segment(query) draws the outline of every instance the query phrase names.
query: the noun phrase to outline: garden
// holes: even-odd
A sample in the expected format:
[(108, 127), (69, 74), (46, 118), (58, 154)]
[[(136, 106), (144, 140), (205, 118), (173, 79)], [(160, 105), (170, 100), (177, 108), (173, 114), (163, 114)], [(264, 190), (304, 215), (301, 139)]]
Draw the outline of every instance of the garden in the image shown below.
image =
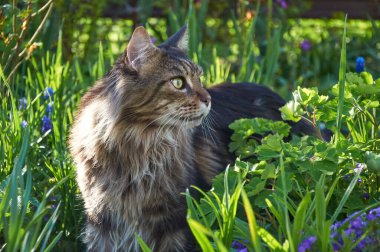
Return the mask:
[[(237, 160), (214, 178), (211, 190), (207, 191), (195, 187), (183, 193), (187, 204), (187, 221), (200, 251), (380, 251), (380, 21), (369, 16), (363, 19), (352, 19), (343, 12), (334, 13), (333, 17), (316, 19), (302, 18), (302, 13), (313, 9), (313, 0), (249, 0), (245, 1), (173, 0), (106, 1), (50, 0), (10, 0), (0, 4), (0, 251), (86, 251), (82, 240), (86, 220), (83, 203), (76, 180), (76, 169), (68, 148), (68, 139), (80, 99), (95, 82), (107, 73), (126, 47), (135, 27), (143, 24), (155, 45), (160, 44), (187, 23), (189, 34), (189, 58), (203, 68), (202, 82), (206, 87), (225, 82), (245, 82), (258, 83), (275, 91), (287, 102), (280, 110), (283, 120), (293, 122), (305, 120), (317, 131), (315, 135), (293, 135), (288, 123), (260, 118), (242, 118), (229, 125), (232, 132), (229, 151), (235, 154)], [(141, 251), (154, 251), (137, 234)], [(198, 191), (200, 197), (194, 197), (193, 191)]]

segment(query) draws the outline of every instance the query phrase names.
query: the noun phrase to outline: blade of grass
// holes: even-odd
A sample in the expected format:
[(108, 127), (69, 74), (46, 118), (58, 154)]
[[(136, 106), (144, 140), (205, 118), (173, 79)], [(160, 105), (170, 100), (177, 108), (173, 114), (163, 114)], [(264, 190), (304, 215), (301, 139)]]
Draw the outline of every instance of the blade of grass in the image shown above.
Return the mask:
[(301, 242), (302, 232), (305, 224), (306, 216), (306, 212), (309, 205), (311, 201), (311, 196), (310, 192), (307, 192), (305, 196), (303, 198), (299, 206), (296, 211), (294, 218), (293, 229), (294, 247), (298, 247), (299, 243)]
[[(187, 220), (191, 230), (195, 237), (203, 252), (204, 251), (208, 251), (212, 252), (215, 251), (211, 243), (207, 237), (206, 234), (212, 236), (211, 232), (208, 229), (198, 222), (190, 218), (187, 219)], [(192, 214), (188, 214), (188, 216), (190, 215)]]
[(346, 30), (347, 14), (345, 18), (344, 29), (342, 39), (342, 43), (340, 60), (339, 77), (339, 88), (338, 105), (337, 112), (338, 114), (336, 124), (337, 126), (335, 136), (335, 145), (337, 145), (338, 144), (341, 127), (344, 99), (345, 84), (346, 64)]
[(259, 238), (258, 233), (258, 229), (256, 220), (252, 207), (250, 203), (247, 195), (244, 189), (243, 189), (241, 193), (244, 207), (246, 214), (249, 226), (250, 233), (251, 237), (251, 241), (253, 245), (256, 252), (258, 252), (263, 251)]
[(152, 251), (149, 247), (140, 236), (136, 233), (135, 232), (135, 236), (139, 244), (142, 251), (145, 252), (152, 252)]
[(351, 181), (344, 194), (339, 204), (332, 217), (331, 218), (331, 222), (334, 223), (339, 214), (342, 210), (347, 200), (354, 188), (360, 176), (360, 172), (357, 172)]

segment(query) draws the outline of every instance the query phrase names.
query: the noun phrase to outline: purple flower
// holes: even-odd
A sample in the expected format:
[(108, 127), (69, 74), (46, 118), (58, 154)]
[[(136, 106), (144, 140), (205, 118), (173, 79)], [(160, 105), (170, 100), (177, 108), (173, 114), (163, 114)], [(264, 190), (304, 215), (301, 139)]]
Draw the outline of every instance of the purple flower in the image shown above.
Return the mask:
[(354, 229), (350, 228), (349, 228), (345, 230), (344, 231), (345, 236), (350, 237), (352, 233), (353, 234), (354, 233)]
[(380, 207), (370, 210), (369, 214), (371, 214), (375, 216), (375, 217), (380, 219)]
[(377, 219), (377, 218), (374, 214), (370, 213), (368, 214), (367, 215), (367, 220), (369, 221), (373, 221)]
[(48, 200), (52, 201), (56, 201), (58, 199), (54, 196), (52, 196), (48, 198), (50, 199)]
[(49, 115), (53, 112), (53, 108), (54, 106), (53, 102), (49, 102), (46, 108), (46, 113), (50, 114)]
[(359, 217), (358, 217), (350, 222), (352, 228), (359, 229), (361, 229), (363, 227), (363, 223), (360, 215)]
[(44, 99), (47, 100), (50, 98), (52, 101), (53, 99), (54, 91), (51, 87), (47, 87), (44, 91)]
[(333, 242), (332, 244), (334, 252), (335, 251), (339, 251), (341, 246), (337, 243)]
[(19, 106), (18, 108), (19, 110), (26, 109), (27, 105), (27, 100), (24, 96), (23, 98), (20, 98), (19, 101)]
[(52, 123), (49, 117), (45, 115), (44, 115), (42, 119), (42, 127), (41, 131), (43, 135), (44, 134), (48, 131), (52, 129)]
[(365, 59), (362, 57), (357, 57), (356, 60), (356, 72), (359, 73), (363, 72), (365, 67)]
[(27, 121), (23, 120), (21, 123), (21, 127), (24, 128), (28, 125)]
[(370, 196), (368, 192), (363, 193), (363, 196), (362, 196), (365, 200), (369, 200)]
[(337, 222), (331, 225), (330, 230), (332, 231), (336, 231), (344, 224), (342, 222), (338, 221)]
[(351, 174), (345, 174), (344, 177), (343, 177), (345, 181), (349, 181), (351, 176)]
[(307, 39), (305, 39), (299, 44), (301, 45), (299, 45), (301, 49), (305, 52), (309, 51), (310, 50), (312, 45), (311, 46), (311, 42)]
[(151, 36), (150, 35), (151, 42), (154, 44), (156, 41), (155, 37)]
[(357, 173), (361, 173), (362, 171), (366, 166), (364, 163), (360, 163), (356, 164), (356, 167), (354, 168), (354, 172)]
[(280, 6), (281, 8), (286, 9), (288, 6), (285, 0), (277, 0), (277, 2)]
[[(330, 237), (332, 240), (332, 245), (334, 250), (340, 250), (341, 247), (345, 245), (344, 242), (348, 239), (343, 239), (343, 237), (347, 237), (350, 242), (354, 243), (359, 241), (353, 251), (367, 251), (374, 243), (378, 242), (378, 232), (365, 233), (366, 230), (369, 230), (375, 226), (376, 228), (380, 223), (380, 207), (370, 210), (368, 214), (364, 213), (358, 216), (358, 213), (356, 212), (352, 214), (342, 222), (337, 222), (331, 226), (331, 233)], [(343, 226), (346, 228), (343, 230), (339, 230)], [(364, 238), (363, 235), (367, 235)]]
[(313, 244), (317, 240), (316, 236), (311, 236), (301, 242), (298, 247), (298, 252), (304, 252), (311, 249)]
[(248, 250), (246, 246), (242, 243), (241, 243), (238, 241), (233, 241), (232, 244), (232, 248), (236, 249), (237, 252), (248, 252)]

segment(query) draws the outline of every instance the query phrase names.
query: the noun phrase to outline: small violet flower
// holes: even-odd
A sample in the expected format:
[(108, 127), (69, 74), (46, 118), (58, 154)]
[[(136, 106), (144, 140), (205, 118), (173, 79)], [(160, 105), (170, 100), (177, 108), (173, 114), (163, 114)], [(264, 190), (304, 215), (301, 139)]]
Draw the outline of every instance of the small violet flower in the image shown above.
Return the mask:
[(248, 251), (247, 247), (243, 244), (237, 241), (233, 241), (232, 244), (232, 248), (236, 249), (237, 252), (248, 252)]
[(43, 135), (44, 134), (48, 131), (52, 129), (52, 123), (49, 117), (45, 115), (44, 115), (42, 119), (42, 127), (41, 131)]
[(44, 99), (47, 100), (50, 98), (52, 101), (53, 99), (54, 91), (51, 87), (47, 87), (44, 91)]
[(368, 192), (364, 192), (362, 196), (365, 200), (369, 200), (370, 196)]
[(21, 123), (21, 127), (24, 128), (28, 125), (27, 121), (23, 120)]
[(20, 98), (19, 101), (19, 105), (18, 109), (21, 110), (26, 109), (27, 105), (27, 100), (24, 96), (23, 98)]
[(311, 42), (307, 39), (305, 39), (299, 44), (301, 45), (299, 45), (301, 49), (305, 52), (309, 51), (310, 50), (312, 45), (311, 46)]
[[(373, 225), (380, 225), (380, 207), (370, 210), (368, 214), (364, 213), (358, 216), (355, 212), (343, 221), (334, 223), (330, 228), (331, 232), (330, 238), (333, 240), (332, 244), (334, 250), (340, 250), (340, 248), (344, 246), (344, 241), (343, 237), (347, 237), (354, 242), (355, 242), (361, 239), (354, 249), (353, 251), (366, 251), (377, 239), (377, 232), (370, 233), (363, 238), (363, 236), (368, 228)], [(345, 225), (345, 229), (340, 232), (339, 228)]]
[(356, 72), (359, 73), (363, 72), (365, 67), (365, 59), (362, 57), (357, 57), (356, 60)]
[(280, 6), (280, 7), (284, 9), (288, 8), (288, 6), (285, 0), (277, 0), (277, 2)]
[(311, 250), (313, 243), (317, 240), (316, 236), (311, 236), (306, 239), (302, 241), (298, 247), (298, 252), (304, 252), (310, 250)]
[(357, 173), (361, 173), (366, 166), (364, 163), (358, 163), (354, 169), (354, 172)]

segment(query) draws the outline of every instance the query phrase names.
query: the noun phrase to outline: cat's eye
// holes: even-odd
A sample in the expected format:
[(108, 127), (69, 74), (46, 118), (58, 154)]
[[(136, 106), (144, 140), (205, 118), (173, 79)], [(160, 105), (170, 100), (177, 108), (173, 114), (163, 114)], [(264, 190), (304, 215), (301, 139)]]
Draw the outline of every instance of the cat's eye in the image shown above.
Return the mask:
[(173, 86), (177, 89), (183, 89), (185, 86), (185, 82), (180, 78), (173, 78), (175, 79), (171, 79), (170, 81)]

